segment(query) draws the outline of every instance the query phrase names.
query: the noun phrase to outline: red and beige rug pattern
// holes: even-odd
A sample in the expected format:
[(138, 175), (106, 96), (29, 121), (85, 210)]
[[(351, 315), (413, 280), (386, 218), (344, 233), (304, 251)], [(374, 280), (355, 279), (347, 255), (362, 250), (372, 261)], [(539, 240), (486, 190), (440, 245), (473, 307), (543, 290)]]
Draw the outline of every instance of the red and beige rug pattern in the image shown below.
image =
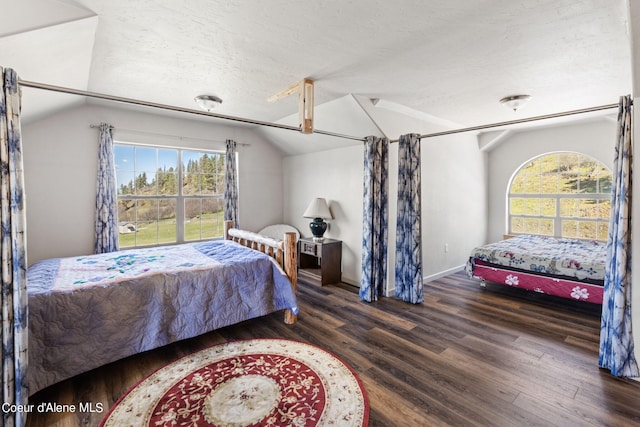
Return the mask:
[(318, 347), (297, 341), (278, 339), (256, 339), (220, 344), (187, 356), (156, 371), (131, 389), (117, 402), (102, 422), (102, 427), (143, 426), (205, 426), (228, 427), (255, 426), (366, 426), (368, 422), (369, 408), (365, 390), (353, 370), (333, 355)]

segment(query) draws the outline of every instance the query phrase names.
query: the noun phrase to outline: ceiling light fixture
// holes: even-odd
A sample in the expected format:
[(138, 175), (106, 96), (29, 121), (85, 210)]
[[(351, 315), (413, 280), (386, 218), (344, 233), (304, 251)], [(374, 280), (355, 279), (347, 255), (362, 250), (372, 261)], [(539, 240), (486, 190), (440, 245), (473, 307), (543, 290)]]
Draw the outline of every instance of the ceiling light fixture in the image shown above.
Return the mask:
[(515, 112), (516, 111), (527, 103), (528, 103), (531, 97), (530, 95), (513, 95), (502, 98), (499, 102)]
[(197, 103), (200, 108), (209, 112), (222, 103), (222, 99), (214, 95), (199, 95), (194, 98), (195, 102)]

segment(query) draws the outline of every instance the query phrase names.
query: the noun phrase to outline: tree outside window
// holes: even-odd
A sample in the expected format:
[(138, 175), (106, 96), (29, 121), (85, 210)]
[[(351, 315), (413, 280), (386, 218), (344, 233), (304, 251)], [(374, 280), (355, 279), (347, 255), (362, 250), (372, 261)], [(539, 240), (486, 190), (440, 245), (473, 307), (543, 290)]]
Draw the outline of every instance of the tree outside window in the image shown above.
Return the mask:
[(201, 240), (221, 237), (223, 232), (224, 153), (220, 152), (174, 149), (126, 144), (114, 144), (118, 201), (119, 247), (143, 246)]
[(548, 154), (532, 159), (524, 164), (513, 176), (508, 192), (509, 234), (533, 234), (599, 240), (607, 241), (612, 174), (604, 164), (580, 153), (559, 152)]

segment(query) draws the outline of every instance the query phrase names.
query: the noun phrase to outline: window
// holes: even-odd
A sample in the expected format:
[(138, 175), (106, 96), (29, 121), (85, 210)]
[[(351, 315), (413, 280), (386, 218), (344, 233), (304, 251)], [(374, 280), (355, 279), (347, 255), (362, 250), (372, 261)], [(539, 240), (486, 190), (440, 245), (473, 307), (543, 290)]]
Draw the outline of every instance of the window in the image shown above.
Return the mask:
[(143, 246), (209, 239), (223, 236), (224, 152), (186, 150), (116, 143), (114, 147), (118, 201), (119, 247)]
[(533, 234), (601, 240), (607, 240), (612, 174), (605, 165), (582, 154), (566, 152), (560, 152), (545, 155), (533, 159), (524, 164), (514, 175), (511, 182), (508, 195), (509, 234)]

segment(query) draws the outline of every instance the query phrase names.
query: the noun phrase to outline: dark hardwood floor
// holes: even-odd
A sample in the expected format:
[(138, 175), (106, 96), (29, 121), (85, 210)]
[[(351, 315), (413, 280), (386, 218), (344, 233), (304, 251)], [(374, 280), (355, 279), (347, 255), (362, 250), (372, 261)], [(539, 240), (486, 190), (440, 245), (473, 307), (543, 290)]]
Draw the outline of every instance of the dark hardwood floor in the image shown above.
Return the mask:
[(80, 401), (103, 405), (106, 412), (30, 414), (27, 426), (96, 426), (112, 404), (128, 389), (151, 372), (188, 353), (224, 341), (249, 338), (280, 337), (310, 342), (331, 351), (350, 365), (358, 374), (368, 394), (371, 426), (640, 426), (640, 382), (616, 379), (597, 367), (600, 320), (599, 306), (557, 299), (537, 294), (524, 294), (515, 289), (489, 284), (486, 290), (460, 272), (425, 285), (425, 303), (413, 306), (388, 297), (371, 304), (361, 302), (356, 293), (342, 287), (299, 285), (300, 320), (294, 325), (285, 325), (280, 312), (123, 360), (53, 386), (33, 396), (30, 403), (49, 402), (79, 405)]

